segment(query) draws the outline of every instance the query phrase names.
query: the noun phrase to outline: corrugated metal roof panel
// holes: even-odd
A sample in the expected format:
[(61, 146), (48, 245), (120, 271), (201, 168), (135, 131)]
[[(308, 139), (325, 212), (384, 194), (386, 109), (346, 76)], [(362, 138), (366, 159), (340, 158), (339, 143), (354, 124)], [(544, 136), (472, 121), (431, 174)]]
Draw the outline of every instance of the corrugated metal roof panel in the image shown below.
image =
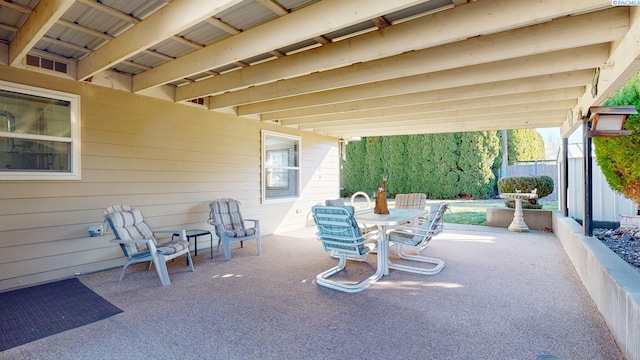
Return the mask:
[(452, 0), (430, 0), (408, 8), (401, 10), (395, 12), (384, 16), (387, 21), (394, 23), (399, 20), (413, 17), (419, 14), (428, 13), (440, 8), (444, 9), (453, 6)]
[(121, 19), (78, 2), (71, 6), (61, 18), (98, 31), (107, 34), (116, 36), (133, 26), (133, 23)]
[[(24, 12), (0, 5), (3, 11), (0, 14), (0, 24), (4, 24), (11, 27), (20, 28), (24, 23), (28, 17), (28, 14)], [(9, 42), (15, 37), (16, 32), (6, 29), (0, 29), (0, 40), (4, 41)], [(28, 1), (24, 1), (15, 0), (14, 3), (33, 9), (32, 8), (36, 5), (38, 1), (36, 0)]]
[(374, 24), (370, 21), (366, 21), (343, 28), (337, 30), (323, 35), (326, 37), (331, 40), (362, 31), (375, 28)]
[(133, 75), (143, 72), (145, 70), (133, 65), (131, 65), (126, 62), (122, 62), (111, 68), (111, 70), (113, 70), (122, 73)]
[(242, 62), (250, 64), (263, 61), (272, 58), (274, 58), (274, 55), (267, 53), (263, 53), (265, 54), (261, 54), (242, 60)]
[(251, 1), (243, 2), (220, 13), (217, 17), (224, 22), (238, 29), (243, 31), (270, 20), (279, 17), (257, 2)]
[(314, 3), (318, 2), (320, 0), (278, 0), (277, 2), (281, 5), (287, 9), (291, 11), (295, 11), (302, 8)]
[(278, 50), (286, 54), (290, 53), (290, 52), (310, 46), (316, 45), (318, 44), (315, 40), (311, 39), (284, 47), (277, 49)]
[(198, 49), (171, 38), (163, 41), (151, 48), (159, 53), (167, 55), (176, 58), (183, 56)]
[(204, 72), (206, 73), (202, 73), (191, 76), (186, 79), (188, 79), (193, 81), (197, 81), (212, 77), (213, 76), (214, 76), (213, 74), (209, 72)]
[(45, 34), (49, 37), (73, 44), (79, 46), (84, 47), (91, 50), (95, 49), (107, 40), (102, 38), (98, 38), (95, 36), (86, 32), (76, 30), (60, 24), (56, 24), (50, 28), (50, 30)]
[(100, 2), (105, 5), (135, 17), (139, 19), (143, 19), (168, 4), (168, 1), (160, 0), (101, 0)]
[(141, 52), (134, 55), (126, 60), (129, 60), (142, 65), (152, 68), (156, 67), (168, 62), (169, 61), (157, 56), (155, 56), (146, 52)]
[(92, 51), (88, 49), (85, 51), (80, 51), (76, 49), (48, 41), (45, 39), (41, 39), (43, 40), (38, 41), (35, 47), (36, 49), (50, 53), (67, 58), (76, 59), (81, 59)]
[(0, 42), (7, 43), (9, 43), (15, 36), (15, 32), (1, 28), (0, 29)]
[(228, 33), (212, 25), (205, 22), (202, 22), (198, 24), (178, 34), (178, 35), (202, 45), (208, 45), (221, 40), (230, 36)]
[(224, 73), (229, 71), (234, 70), (239, 68), (238, 65), (232, 64), (227, 64), (229, 65), (222, 66), (211, 70), (218, 73)]

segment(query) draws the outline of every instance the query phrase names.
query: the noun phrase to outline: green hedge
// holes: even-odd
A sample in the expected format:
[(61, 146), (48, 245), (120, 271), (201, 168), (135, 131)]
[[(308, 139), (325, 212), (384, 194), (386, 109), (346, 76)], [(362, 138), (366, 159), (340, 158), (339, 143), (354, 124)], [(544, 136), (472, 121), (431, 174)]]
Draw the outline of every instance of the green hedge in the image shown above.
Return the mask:
[(381, 185), (383, 176), (387, 175), (388, 195), (403, 193), (425, 193), (430, 198), (443, 199), (464, 198), (485, 199), (489, 197), (494, 189), (496, 180), (494, 166), (499, 163), (495, 158), (500, 156), (500, 136), (497, 131), (473, 132), (380, 137), (365, 137), (358, 141), (349, 142), (346, 147), (346, 160), (342, 164), (343, 173), (342, 196), (349, 196), (359, 190), (371, 194)]

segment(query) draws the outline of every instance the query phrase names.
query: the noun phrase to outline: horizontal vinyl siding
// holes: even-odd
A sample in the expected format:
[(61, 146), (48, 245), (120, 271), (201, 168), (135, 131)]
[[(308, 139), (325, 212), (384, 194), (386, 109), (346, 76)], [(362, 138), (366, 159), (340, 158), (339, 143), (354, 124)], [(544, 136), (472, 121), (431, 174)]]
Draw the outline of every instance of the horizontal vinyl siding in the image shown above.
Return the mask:
[[(230, 197), (241, 200), (244, 218), (260, 218), (262, 234), (303, 227), (311, 206), (339, 195), (339, 176), (338, 145), (335, 139), (209, 111), (77, 82), (47, 79), (45, 75), (0, 66), (0, 79), (81, 95), (82, 157), (82, 179), (78, 181), (0, 181), (0, 290), (72, 276), (76, 273), (106, 269), (123, 264), (123, 256), (118, 246), (109, 242), (113, 237), (111, 231), (100, 237), (87, 237), (87, 227), (103, 223), (102, 212), (108, 205), (127, 204), (140, 208), (150, 226), (155, 229), (203, 228), (212, 229), (206, 222), (209, 214), (209, 202), (218, 197)], [(301, 181), (301, 198), (289, 202), (261, 204), (261, 162), (260, 133), (262, 129), (302, 136)], [(210, 261), (224, 261), (219, 258)]]

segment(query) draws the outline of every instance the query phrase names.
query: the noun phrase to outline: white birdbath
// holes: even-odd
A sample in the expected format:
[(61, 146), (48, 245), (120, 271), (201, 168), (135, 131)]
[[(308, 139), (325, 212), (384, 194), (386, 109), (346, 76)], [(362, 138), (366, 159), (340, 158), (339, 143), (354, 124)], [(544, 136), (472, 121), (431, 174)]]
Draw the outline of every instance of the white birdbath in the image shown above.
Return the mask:
[(525, 232), (529, 230), (529, 229), (524, 220), (521, 202), (522, 200), (537, 199), (537, 193), (502, 193), (501, 196), (503, 198), (515, 199), (515, 205), (514, 218), (511, 224), (509, 226), (507, 230), (517, 232)]

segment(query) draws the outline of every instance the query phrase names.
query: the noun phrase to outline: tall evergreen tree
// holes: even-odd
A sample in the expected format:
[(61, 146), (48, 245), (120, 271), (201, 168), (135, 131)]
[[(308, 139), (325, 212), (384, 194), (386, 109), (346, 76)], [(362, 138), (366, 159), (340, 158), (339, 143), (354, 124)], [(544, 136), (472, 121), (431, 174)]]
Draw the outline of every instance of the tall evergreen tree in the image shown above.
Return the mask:
[(534, 129), (515, 129), (513, 130), (508, 130), (508, 161), (509, 165), (514, 165), (519, 161), (538, 160), (542, 160), (546, 158), (544, 141), (541, 135)]
[(383, 147), (383, 155), (388, 176), (388, 193), (391, 194), (405, 193), (409, 192), (408, 184), (407, 180), (410, 174), (405, 167), (405, 161), (407, 158), (406, 144), (407, 138), (406, 136), (391, 136), (386, 138)]
[(491, 168), (494, 163), (496, 157), (499, 153), (499, 143), (500, 139), (496, 131), (488, 131), (486, 132), (471, 132), (458, 134), (458, 148), (460, 155), (458, 165), (460, 176), (458, 183), (458, 187), (461, 195), (476, 198), (486, 198), (488, 197), (495, 182), (495, 177)]

